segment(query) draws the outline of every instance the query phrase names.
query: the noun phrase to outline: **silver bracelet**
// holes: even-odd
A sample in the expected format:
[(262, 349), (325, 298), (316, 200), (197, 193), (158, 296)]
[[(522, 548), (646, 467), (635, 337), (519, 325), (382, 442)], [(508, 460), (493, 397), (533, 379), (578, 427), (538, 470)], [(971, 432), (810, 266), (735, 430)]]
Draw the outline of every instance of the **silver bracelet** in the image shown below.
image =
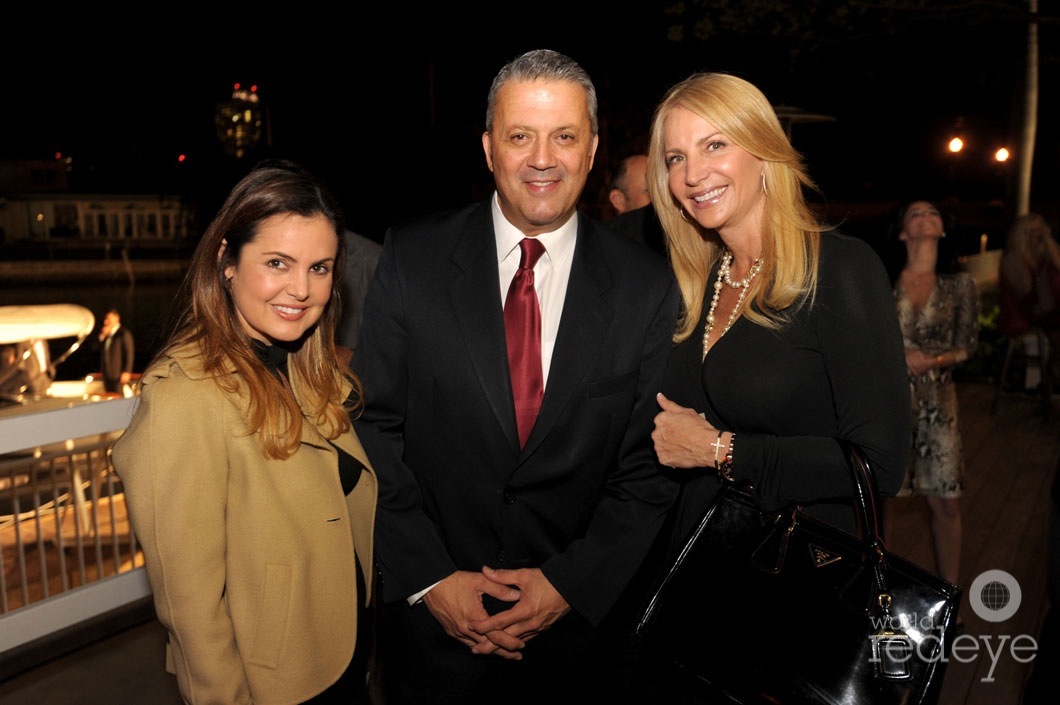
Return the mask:
[(723, 432), (722, 430), (718, 430), (716, 440), (710, 443), (714, 450), (714, 469), (719, 471), (720, 461), (719, 455), (721, 444), (721, 440)]

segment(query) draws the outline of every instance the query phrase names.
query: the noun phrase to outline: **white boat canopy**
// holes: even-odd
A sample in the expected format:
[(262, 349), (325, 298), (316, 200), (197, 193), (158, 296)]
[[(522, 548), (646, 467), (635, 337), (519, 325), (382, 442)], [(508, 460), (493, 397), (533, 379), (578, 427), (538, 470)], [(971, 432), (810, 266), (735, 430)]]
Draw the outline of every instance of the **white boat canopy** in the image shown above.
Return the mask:
[(82, 340), (91, 333), (95, 325), (94, 315), (88, 308), (74, 304), (43, 304), (41, 305), (14, 305), (0, 306), (0, 344), (15, 343), (38, 339), (54, 339), (68, 337), (75, 337)]

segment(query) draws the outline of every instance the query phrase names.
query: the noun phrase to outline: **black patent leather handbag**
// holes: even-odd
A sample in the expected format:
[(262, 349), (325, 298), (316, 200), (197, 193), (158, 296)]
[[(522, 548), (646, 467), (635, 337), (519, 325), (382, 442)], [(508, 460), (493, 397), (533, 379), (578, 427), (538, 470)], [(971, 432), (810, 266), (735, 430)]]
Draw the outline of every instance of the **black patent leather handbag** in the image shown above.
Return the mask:
[(937, 701), (946, 666), (945, 646), (953, 637), (962, 589), (885, 549), (880, 537), (875, 476), (861, 451), (852, 445), (845, 445), (854, 483), (860, 537), (806, 515), (800, 508), (764, 514), (747, 495), (726, 482), (654, 592), (636, 628), (644, 655), (663, 663), (664, 671), (707, 702), (729, 701), (749, 705), (772, 704), (928, 705)]

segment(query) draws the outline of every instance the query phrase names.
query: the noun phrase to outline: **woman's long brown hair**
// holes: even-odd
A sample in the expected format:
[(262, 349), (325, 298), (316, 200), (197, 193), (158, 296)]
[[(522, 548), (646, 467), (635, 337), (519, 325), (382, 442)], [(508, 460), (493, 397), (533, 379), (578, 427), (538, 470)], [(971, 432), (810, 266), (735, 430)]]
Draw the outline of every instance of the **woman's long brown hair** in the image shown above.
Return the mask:
[[(155, 358), (159, 359), (190, 342), (198, 345), (204, 369), (226, 393), (246, 394), (248, 432), (257, 433), (265, 456), (283, 459), (295, 452), (300, 442), (303, 414), (322, 427), (327, 438), (335, 438), (350, 428), (350, 415), (362, 406), (362, 388), (357, 376), (340, 361), (335, 341), (335, 328), (339, 319), (340, 287), (346, 259), (343, 218), (335, 199), (321, 182), (297, 164), (279, 159), (260, 163), (235, 185), (196, 248), (178, 296), (178, 306), (168, 341)], [(338, 246), (330, 299), (318, 323), (289, 351), (288, 372), (299, 381), (300, 400), (260, 361), (239, 321), (223, 269), (238, 262), (244, 246), (255, 238), (263, 221), (280, 214), (295, 214), (305, 217), (324, 216), (334, 225)], [(342, 390), (352, 384), (353, 392), (347, 397)]]

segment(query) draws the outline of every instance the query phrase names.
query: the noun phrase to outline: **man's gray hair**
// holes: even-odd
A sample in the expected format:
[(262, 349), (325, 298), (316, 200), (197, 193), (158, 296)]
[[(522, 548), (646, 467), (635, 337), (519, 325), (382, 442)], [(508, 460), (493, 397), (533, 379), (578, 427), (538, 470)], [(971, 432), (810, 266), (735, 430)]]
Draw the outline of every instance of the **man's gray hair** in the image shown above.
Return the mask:
[(582, 87), (586, 95), (592, 134), (597, 134), (599, 128), (597, 112), (598, 102), (595, 86), (586, 71), (576, 62), (568, 56), (552, 50), (541, 49), (527, 52), (509, 62), (498, 73), (492, 83), (488, 96), (486, 115), (486, 131), (491, 130), (496, 106), (497, 95), (501, 87), (509, 81), (532, 81), (540, 79), (572, 82)]

